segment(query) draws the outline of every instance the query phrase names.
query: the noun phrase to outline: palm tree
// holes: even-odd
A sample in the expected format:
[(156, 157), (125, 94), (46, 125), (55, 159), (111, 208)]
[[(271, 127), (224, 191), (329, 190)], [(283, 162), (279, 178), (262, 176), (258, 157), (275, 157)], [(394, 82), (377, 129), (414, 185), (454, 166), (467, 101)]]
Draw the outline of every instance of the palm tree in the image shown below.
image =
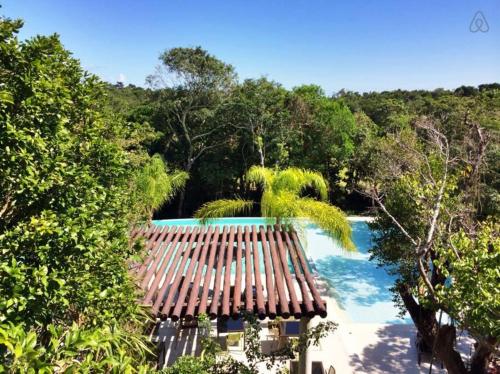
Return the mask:
[(159, 154), (155, 154), (150, 158), (146, 164), (138, 173), (136, 177), (136, 191), (140, 205), (150, 221), (154, 212), (164, 204), (172, 199), (178, 191), (184, 188), (186, 182), (189, 176), (186, 172), (175, 170), (170, 173), (163, 159)]
[[(246, 174), (247, 182), (259, 185), (264, 189), (260, 203), (262, 217), (275, 218), (277, 223), (290, 223), (293, 218), (302, 217), (307, 218), (319, 227), (336, 239), (348, 250), (354, 250), (355, 247), (351, 239), (351, 229), (344, 213), (338, 208), (328, 203), (328, 184), (320, 173), (313, 171), (296, 168), (289, 168), (282, 170), (275, 170), (260, 166), (252, 166)], [(250, 212), (254, 202), (237, 198), (235, 199), (223, 199), (206, 203), (195, 213), (195, 217), (205, 223), (211, 219), (232, 216), (241, 213)], [(317, 192), (319, 200), (309, 197), (302, 197), (303, 192), (309, 188)]]

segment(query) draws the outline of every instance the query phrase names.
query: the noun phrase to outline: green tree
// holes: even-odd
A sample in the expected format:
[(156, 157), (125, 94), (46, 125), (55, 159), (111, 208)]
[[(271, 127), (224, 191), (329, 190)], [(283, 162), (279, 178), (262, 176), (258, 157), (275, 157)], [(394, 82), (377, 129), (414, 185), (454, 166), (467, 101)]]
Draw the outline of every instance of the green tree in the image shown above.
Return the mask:
[(475, 350), (475, 358), (471, 372), (482, 372), (491, 358), (492, 352), (496, 349), (500, 335), (500, 326), (499, 319), (500, 301), (498, 287), (498, 269), (500, 269), (500, 226), (498, 222), (488, 221), (480, 224), (473, 234), (463, 230), (452, 236), (449, 242), (437, 248), (438, 256), (433, 263), (449, 281), (444, 285), (439, 285), (436, 289), (437, 298), (442, 302), (447, 312), (454, 319), (462, 326), (466, 326), (472, 335), (478, 337), (478, 345)]
[[(351, 240), (351, 229), (344, 214), (341, 210), (327, 202), (328, 194), (328, 184), (320, 173), (296, 168), (289, 168), (282, 170), (275, 170), (258, 166), (253, 166), (248, 171), (246, 175), (247, 182), (262, 186), (263, 192), (260, 202), (261, 213), (263, 217), (276, 218), (277, 223), (290, 223), (293, 218), (307, 218), (338, 240), (347, 250), (354, 250), (354, 245)], [(205, 222), (210, 219), (231, 216), (250, 210), (254, 201), (239, 199), (224, 199), (206, 203), (194, 215)], [(318, 195), (320, 200), (302, 195), (306, 189), (313, 189)]]
[(348, 179), (352, 176), (350, 163), (355, 153), (356, 137), (359, 132), (355, 118), (348, 107), (340, 100), (327, 97), (322, 89), (315, 85), (303, 85), (293, 89), (289, 105), (291, 116), (291, 128), (295, 130), (294, 136), (288, 137), (289, 165), (309, 169), (318, 170), (327, 180), (332, 189), (332, 199), (339, 204), (345, 196), (345, 189), (350, 181)]
[[(153, 126), (167, 137), (166, 143), (167, 147), (162, 150), (163, 155), (170, 150), (180, 155), (180, 166), (185, 172), (190, 173), (194, 165), (200, 157), (208, 151), (222, 146), (228, 142), (228, 134), (222, 131), (224, 124), (216, 123), (217, 113), (225, 103), (236, 78), (233, 67), (219, 60), (201, 48), (175, 48), (165, 51), (160, 57), (162, 64), (154, 75), (148, 77), (148, 82), (154, 87), (159, 88), (155, 100), (155, 112)], [(182, 216), (185, 194), (181, 189), (177, 215)]]
[[(365, 182), (369, 194), (379, 207), (376, 220), (373, 226), (379, 233), (372, 251), (373, 257), (391, 273), (397, 277), (394, 290), (401, 306), (408, 312), (427, 345), (432, 348), (434, 356), (443, 362), (450, 373), (486, 373), (488, 363), (498, 344), (498, 323), (493, 321), (498, 304), (495, 300), (499, 299), (497, 281), (491, 275), (498, 271), (498, 241), (493, 237), (485, 238), (485, 234), (475, 231), (480, 226), (477, 194), (480, 187), (481, 176), (486, 166), (484, 156), (488, 138), (480, 126), (463, 113), (463, 121), (455, 123), (456, 129), (448, 136), (441, 130), (446, 124), (435, 118), (423, 117), (413, 123), (411, 128), (388, 136), (380, 141), (374, 154), (371, 177)], [(476, 339), (477, 345), (468, 368), (454, 346), (457, 327), (468, 331)], [(435, 315), (440, 311), (445, 312), (455, 320), (457, 324), (441, 324)], [(474, 281), (481, 289), (465, 291)], [(476, 299), (483, 293), (481, 300)], [(479, 273), (477, 266), (482, 266)]]
[(125, 140), (133, 135), (129, 126), (115, 117), (108, 117), (103, 107), (103, 84), (94, 76), (83, 71), (79, 64), (61, 44), (57, 36), (39, 36), (20, 42), (16, 36), (23, 23), (0, 17), (0, 168), (0, 372), (52, 372), (56, 371), (101, 372), (137, 372), (146, 370), (150, 352), (147, 342), (140, 335), (147, 317), (136, 303), (136, 287), (128, 272), (127, 260), (138, 252), (138, 248), (128, 246), (128, 238), (132, 214), (135, 208), (132, 178), (137, 162), (147, 156), (134, 158)]
[(326, 174), (332, 169), (339, 170), (350, 158), (354, 151), (354, 137), (356, 133), (356, 123), (355, 118), (347, 106), (341, 102), (327, 97), (319, 86), (310, 85), (293, 88), (294, 110), (295, 114), (293, 120), (299, 123), (302, 134), (302, 148), (294, 150), (299, 152), (296, 157), (302, 167), (319, 169), (322, 173)]
[(268, 163), (278, 164), (283, 159), (282, 154), (274, 152), (290, 138), (292, 129), (288, 126), (290, 114), (285, 104), (290, 94), (280, 85), (263, 78), (258, 79), (247, 79), (232, 92), (227, 112), (233, 127), (242, 130), (240, 141), (246, 152), (250, 150), (252, 154), (257, 155), (256, 160), (260, 166), (264, 166)]

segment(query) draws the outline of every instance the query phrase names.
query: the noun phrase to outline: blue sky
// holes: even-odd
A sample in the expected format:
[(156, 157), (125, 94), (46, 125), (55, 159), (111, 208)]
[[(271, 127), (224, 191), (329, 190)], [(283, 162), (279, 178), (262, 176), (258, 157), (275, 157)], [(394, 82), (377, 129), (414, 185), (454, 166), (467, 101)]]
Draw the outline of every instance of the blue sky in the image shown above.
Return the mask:
[[(452, 1), (408, 0), (294, 1), (290, 0), (202, 1), (180, 0), (80, 0), (0, 0), (0, 14), (13, 18), (20, 17), (26, 21), (21, 38), (39, 34), (59, 33), (66, 48), (72, 51), (86, 69), (113, 83), (121, 76), (128, 83), (144, 85), (145, 77), (153, 72), (161, 50), (179, 46), (201, 46), (222, 60), (234, 65), (241, 79), (265, 76), (290, 88), (297, 85), (316, 83), (332, 94), (342, 88), (359, 91), (377, 91), (391, 89), (433, 89), (438, 87), (451, 88), (464, 84), (473, 85), (500, 81), (500, 0), (458, 0)], [(489, 25), (489, 31), (473, 33), (468, 29), (476, 11), (482, 11)]]

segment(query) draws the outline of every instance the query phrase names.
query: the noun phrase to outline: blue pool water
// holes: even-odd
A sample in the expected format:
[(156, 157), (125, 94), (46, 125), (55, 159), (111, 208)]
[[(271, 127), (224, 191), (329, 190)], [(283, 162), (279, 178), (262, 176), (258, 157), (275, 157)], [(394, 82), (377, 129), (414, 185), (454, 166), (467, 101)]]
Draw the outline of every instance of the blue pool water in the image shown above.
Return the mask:
[(365, 221), (351, 221), (354, 242), (357, 248), (357, 253), (347, 253), (337, 244), (327, 237), (323, 231), (312, 225), (307, 225), (305, 245), (307, 254), (314, 262), (320, 276), (328, 282), (331, 294), (337, 301), (342, 309), (346, 310), (347, 314), (353, 322), (362, 323), (412, 323), (409, 317), (399, 318), (397, 309), (392, 300), (392, 294), (389, 290), (394, 283), (394, 278), (386, 273), (384, 269), (378, 268), (375, 263), (369, 260), (370, 255), (368, 251), (373, 246), (373, 234)]
[[(350, 220), (353, 232), (353, 239), (358, 251), (354, 253), (348, 253), (340, 246), (329, 238), (322, 230), (311, 224), (303, 224), (299, 230), (307, 257), (312, 259), (319, 274), (330, 286), (330, 293), (353, 322), (360, 323), (412, 323), (408, 317), (402, 319), (398, 317), (398, 310), (394, 305), (389, 289), (395, 280), (382, 269), (377, 268), (376, 264), (370, 261), (368, 250), (372, 247), (373, 233), (369, 229), (367, 223), (361, 220)], [(264, 218), (225, 218), (217, 220), (211, 223), (220, 226), (227, 225), (262, 225), (268, 223)], [(176, 220), (163, 220), (153, 221), (157, 225), (193, 225), (199, 222), (194, 219), (178, 219)]]

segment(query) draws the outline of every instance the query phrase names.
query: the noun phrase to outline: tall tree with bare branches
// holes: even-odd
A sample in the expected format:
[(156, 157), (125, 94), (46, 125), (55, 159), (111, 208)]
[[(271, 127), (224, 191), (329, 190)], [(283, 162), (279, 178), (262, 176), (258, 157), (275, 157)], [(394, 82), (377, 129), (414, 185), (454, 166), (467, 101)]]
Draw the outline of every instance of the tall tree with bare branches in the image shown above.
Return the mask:
[[(377, 218), (373, 226), (380, 234), (373, 252), (375, 259), (398, 278), (393, 288), (402, 306), (407, 310), (426, 344), (432, 348), (433, 356), (442, 361), (450, 373), (486, 373), (488, 363), (497, 350), (500, 331), (498, 324), (499, 296), (497, 278), (488, 276), (488, 272), (497, 271), (500, 264), (500, 249), (498, 239), (495, 235), (484, 235), (484, 231), (492, 233), (497, 225), (494, 220), (482, 224), (478, 217), (478, 193), (481, 175), (485, 167), (484, 157), (488, 141), (484, 130), (465, 113), (453, 132), (446, 133), (439, 118), (421, 117), (415, 120), (411, 127), (385, 137), (377, 146), (370, 177), (365, 180), (364, 192), (374, 200), (377, 206)], [(458, 328), (468, 331), (478, 343), (470, 363), (464, 362), (454, 345)], [(440, 324), (436, 314), (441, 311), (449, 315), (456, 323)], [(483, 296), (464, 285), (472, 283), (481, 284)], [(483, 256), (478, 256), (482, 247), (486, 249)], [(481, 313), (479, 320), (476, 314)]]

